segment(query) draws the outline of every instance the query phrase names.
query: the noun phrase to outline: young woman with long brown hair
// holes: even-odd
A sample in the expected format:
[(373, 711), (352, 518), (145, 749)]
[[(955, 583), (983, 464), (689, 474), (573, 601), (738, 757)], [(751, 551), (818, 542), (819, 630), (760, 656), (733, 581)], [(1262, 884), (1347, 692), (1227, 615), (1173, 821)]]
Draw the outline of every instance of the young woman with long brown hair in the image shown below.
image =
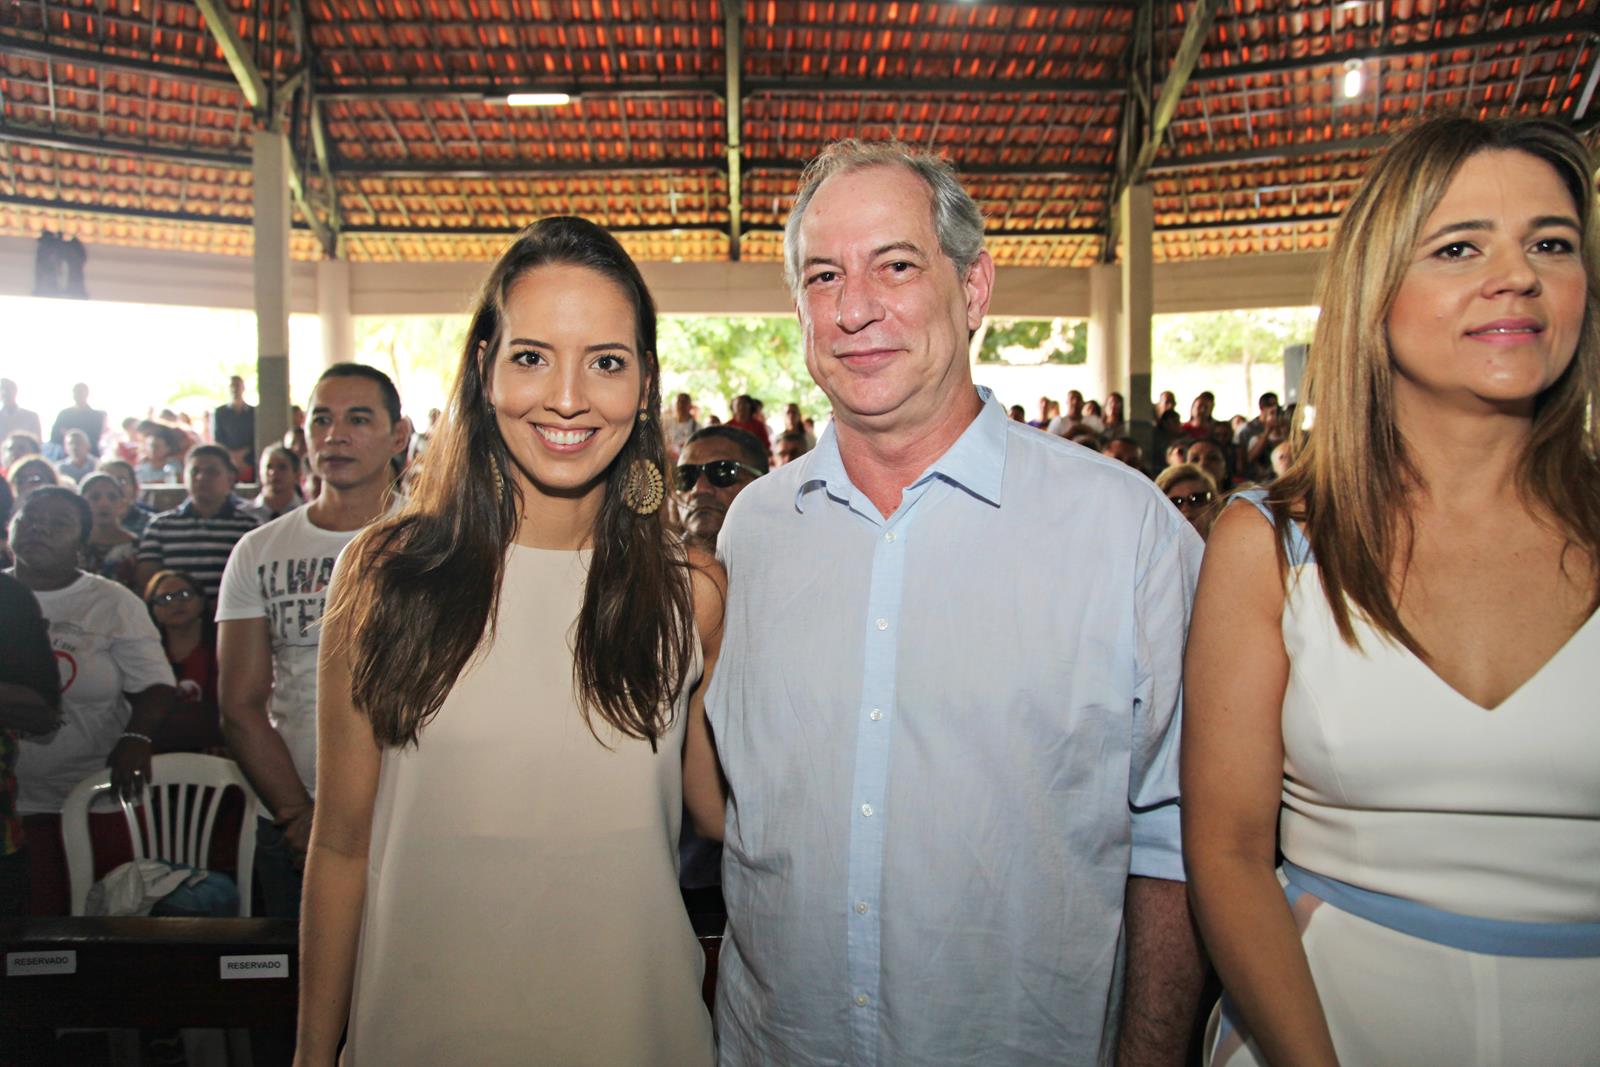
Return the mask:
[[(1187, 658), (1183, 777), (1185, 848), (1197, 917), (1228, 994), (1213, 1063), (1418, 1065), (1591, 1062), (1600, 1044), (1600, 773), (1600, 719), (1592, 693), (1592, 666), (1600, 655), (1600, 447), (1596, 420), (1600, 362), (1600, 299), (1592, 164), (1578, 139), (1558, 124), (1433, 119), (1399, 138), (1374, 165), (1343, 219), (1326, 268), (1305, 390), (1315, 417), (1284, 476), (1223, 513), (1209, 538)], [(1274, 843), (1287, 861), (1274, 877)]]
[(675, 861), (681, 799), (715, 833), (722, 809), (699, 686), (715, 659), (723, 605), (717, 563), (684, 554), (661, 506), (664, 457), (653, 303), (638, 270), (615, 239), (583, 219), (551, 218), (526, 230), (493, 268), (470, 324), (449, 408), (410, 503), (351, 543), (335, 572), (319, 662), (319, 768), (303, 908), (299, 1064), (329, 1064), (348, 1019), (344, 1064), (707, 1064), (713, 1056), (709, 1017), (699, 997), (703, 960), (677, 892)]

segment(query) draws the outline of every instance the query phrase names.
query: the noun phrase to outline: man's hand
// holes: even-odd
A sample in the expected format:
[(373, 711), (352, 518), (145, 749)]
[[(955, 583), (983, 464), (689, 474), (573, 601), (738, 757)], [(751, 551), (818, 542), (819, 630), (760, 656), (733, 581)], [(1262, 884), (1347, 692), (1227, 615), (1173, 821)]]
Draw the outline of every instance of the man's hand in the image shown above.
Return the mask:
[(151, 766), (152, 746), (150, 741), (124, 734), (110, 752), (106, 762), (111, 771), (111, 785), (122, 799), (132, 801), (138, 797), (141, 787), (151, 782)]
[(314, 803), (306, 804), (280, 811), (274, 819), (274, 824), (282, 829), (286, 840), (292, 851), (292, 857), (295, 868), (302, 869), (308, 849), (314, 810)]

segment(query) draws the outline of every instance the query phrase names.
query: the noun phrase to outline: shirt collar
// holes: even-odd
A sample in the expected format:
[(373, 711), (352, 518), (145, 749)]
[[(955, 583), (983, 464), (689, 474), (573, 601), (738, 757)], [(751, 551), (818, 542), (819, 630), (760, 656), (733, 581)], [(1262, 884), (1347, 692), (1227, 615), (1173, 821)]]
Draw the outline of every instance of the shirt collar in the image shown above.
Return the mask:
[[(226, 518), (234, 516), (239, 506), (243, 504), (234, 494), (230, 492), (221, 509), (212, 518)], [(186, 496), (185, 500), (178, 510), (179, 514), (188, 517), (197, 517), (199, 514), (191, 497)]]
[[(938, 477), (996, 507), (1000, 506), (1005, 460), (1008, 419), (1004, 409), (988, 387), (976, 386), (981, 403), (979, 413), (950, 448), (933, 462), (907, 489)], [(796, 494), (795, 508), (803, 512), (805, 496), (812, 490), (822, 490), (838, 502), (850, 506), (858, 492), (847, 475), (838, 446), (835, 423), (830, 421), (815, 447), (799, 461), (808, 464)]]

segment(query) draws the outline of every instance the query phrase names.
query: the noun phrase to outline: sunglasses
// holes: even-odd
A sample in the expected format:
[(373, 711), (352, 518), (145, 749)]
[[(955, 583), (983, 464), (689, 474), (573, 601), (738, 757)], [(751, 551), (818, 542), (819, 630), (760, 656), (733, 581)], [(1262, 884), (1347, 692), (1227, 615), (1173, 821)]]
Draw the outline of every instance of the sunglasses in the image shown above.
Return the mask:
[(193, 590), (185, 589), (155, 595), (150, 602), (155, 606), (168, 606), (174, 603), (191, 601), (196, 595)]
[(763, 472), (736, 460), (724, 459), (701, 464), (679, 464), (675, 469), (675, 485), (678, 492), (686, 493), (692, 490), (703, 472), (710, 485), (719, 488), (729, 487), (737, 481), (741, 471), (746, 472), (755, 477), (760, 477)]
[(1174, 505), (1180, 508), (1186, 505), (1193, 506), (1199, 506), (1209, 503), (1213, 497), (1213, 493), (1209, 491), (1199, 491), (1184, 495), (1175, 495), (1167, 497)]

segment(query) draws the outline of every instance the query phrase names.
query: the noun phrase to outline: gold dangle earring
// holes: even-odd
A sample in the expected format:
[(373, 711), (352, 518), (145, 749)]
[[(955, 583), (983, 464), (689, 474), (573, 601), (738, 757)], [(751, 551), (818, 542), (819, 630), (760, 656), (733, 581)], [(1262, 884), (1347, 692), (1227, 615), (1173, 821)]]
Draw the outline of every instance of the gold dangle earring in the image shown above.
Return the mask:
[[(640, 516), (649, 516), (659, 509), (664, 499), (664, 478), (660, 469), (653, 461), (641, 457), (631, 464), (621, 492), (623, 502)], [(641, 424), (648, 422), (649, 414), (648, 410), (639, 412), (639, 420)]]

